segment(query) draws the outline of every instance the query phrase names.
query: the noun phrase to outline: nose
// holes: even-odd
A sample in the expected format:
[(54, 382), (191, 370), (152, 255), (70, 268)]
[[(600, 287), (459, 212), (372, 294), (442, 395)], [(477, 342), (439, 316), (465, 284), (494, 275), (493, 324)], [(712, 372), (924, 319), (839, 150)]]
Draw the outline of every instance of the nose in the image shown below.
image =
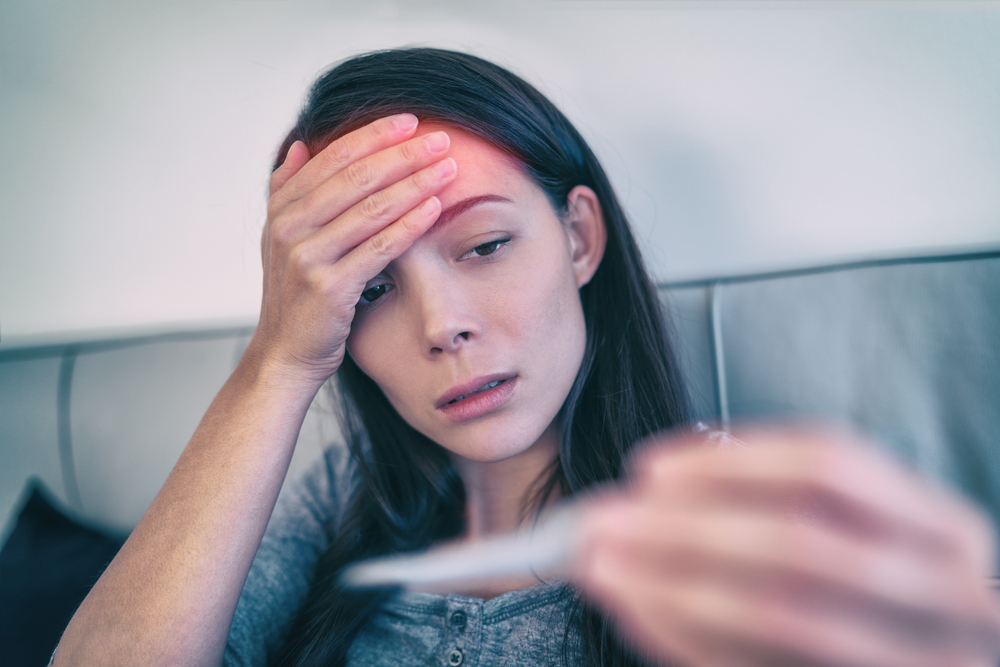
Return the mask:
[(419, 323), (426, 353), (432, 357), (445, 353), (453, 353), (474, 342), (481, 337), (484, 327), (476, 305), (475, 295), (446, 280), (429, 281), (420, 287), (419, 301)]

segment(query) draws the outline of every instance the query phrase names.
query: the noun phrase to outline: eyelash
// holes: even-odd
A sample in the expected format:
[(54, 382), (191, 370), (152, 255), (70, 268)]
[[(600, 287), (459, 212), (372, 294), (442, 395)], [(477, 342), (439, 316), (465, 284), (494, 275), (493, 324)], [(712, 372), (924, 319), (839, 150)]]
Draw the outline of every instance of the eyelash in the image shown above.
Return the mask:
[[(485, 261), (494, 261), (490, 256), (501, 250), (503, 246), (510, 242), (511, 238), (501, 238), (478, 245), (473, 248), (462, 256), (461, 260), (468, 259), (472, 259), (473, 254)], [(361, 293), (361, 297), (359, 301), (359, 307), (371, 306), (392, 289), (391, 283), (382, 283), (368, 288)], [(484, 249), (489, 249), (488, 252), (479, 252)], [(380, 292), (377, 290), (385, 290)]]
[[(473, 248), (462, 256), (462, 259), (471, 259), (474, 252), (478, 258), (486, 258), (494, 254), (511, 241), (511, 238), (500, 238), (479, 245)], [(478, 253), (481, 249), (493, 247), (488, 252)], [(492, 258), (485, 260), (486, 261), (492, 261)]]

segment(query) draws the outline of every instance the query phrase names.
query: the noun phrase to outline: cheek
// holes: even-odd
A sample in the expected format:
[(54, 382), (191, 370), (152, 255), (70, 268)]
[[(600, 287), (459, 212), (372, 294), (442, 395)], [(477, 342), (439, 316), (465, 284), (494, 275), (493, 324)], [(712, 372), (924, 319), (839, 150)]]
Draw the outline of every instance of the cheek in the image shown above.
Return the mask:
[[(400, 309), (398, 303), (385, 305), (362, 317), (356, 318), (347, 342), (347, 350), (361, 371), (377, 384), (397, 413), (413, 426), (417, 425), (415, 407), (421, 403), (414, 400), (413, 390), (418, 390), (427, 375), (420, 362), (419, 345), (404, 344), (401, 340), (401, 331), (412, 331), (412, 321), (408, 320), (405, 309)], [(413, 340), (407, 335), (405, 340)]]
[(394, 374), (398, 373), (402, 364), (398, 364), (398, 357), (393, 354), (394, 346), (390, 333), (393, 329), (390, 323), (379, 321), (387, 319), (377, 312), (364, 317), (356, 317), (347, 341), (347, 350), (360, 369), (381, 387), (390, 386)]
[(534, 270), (521, 272), (521, 276), (515, 280), (515, 287), (509, 291), (503, 319), (517, 328), (510, 333), (530, 359), (530, 364), (536, 368), (559, 376), (549, 378), (561, 385), (566, 383), (567, 375), (571, 384), (579, 368), (586, 343), (586, 327), (579, 295), (571, 265), (561, 262), (553, 262), (551, 256), (537, 259), (532, 263)]

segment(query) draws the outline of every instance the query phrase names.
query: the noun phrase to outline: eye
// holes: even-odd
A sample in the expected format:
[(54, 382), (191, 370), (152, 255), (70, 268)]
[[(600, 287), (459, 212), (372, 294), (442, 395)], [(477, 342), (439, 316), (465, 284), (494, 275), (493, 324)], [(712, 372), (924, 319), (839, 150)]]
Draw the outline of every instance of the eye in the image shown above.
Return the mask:
[(506, 240), (495, 240), (475, 247), (473, 250), (478, 256), (485, 256), (494, 253)]
[(476, 257), (485, 257), (494, 254), (512, 240), (509, 238), (499, 238), (476, 246), (466, 253), (462, 258), (465, 259)]
[(380, 298), (392, 288), (388, 283), (378, 284), (367, 289), (362, 292), (360, 302), (364, 304), (372, 303)]

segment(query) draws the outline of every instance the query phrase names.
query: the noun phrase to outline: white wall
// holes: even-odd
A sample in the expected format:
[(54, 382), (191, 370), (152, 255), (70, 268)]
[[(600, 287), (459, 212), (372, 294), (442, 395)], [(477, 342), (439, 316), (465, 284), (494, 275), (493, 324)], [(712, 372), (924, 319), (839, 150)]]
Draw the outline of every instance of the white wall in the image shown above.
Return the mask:
[(292, 122), (309, 82), (330, 63), (359, 51), (408, 44), (435, 45), (471, 51), (513, 68), (552, 96), (590, 140), (623, 197), (657, 278), (675, 280), (861, 258), (1000, 245), (1000, 4), (952, 3), (966, 10), (940, 10), (941, 4), (846, 2), (718, 3), (549, 0), (529, 3), (465, 2), (368, 2), (364, 10), (339, 2), (88, 3), (5, 0), (0, 6), (0, 289), (0, 347), (145, 329), (255, 320), (259, 296), (258, 242), (271, 153)]

